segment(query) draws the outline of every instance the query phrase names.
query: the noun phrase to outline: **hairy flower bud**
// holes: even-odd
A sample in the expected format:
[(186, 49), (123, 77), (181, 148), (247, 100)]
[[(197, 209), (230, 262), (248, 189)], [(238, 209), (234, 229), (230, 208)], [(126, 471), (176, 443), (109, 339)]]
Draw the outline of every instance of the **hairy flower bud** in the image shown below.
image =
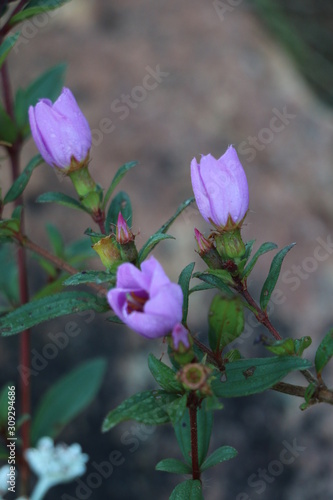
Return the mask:
[(87, 121), (80, 109), (71, 91), (67, 88), (63, 88), (62, 92), (56, 101), (53, 103), (48, 99), (42, 99), (34, 106), (29, 106), (29, 118), (32, 135), (39, 150), (46, 163), (54, 167), (67, 170), (65, 171), (78, 169), (82, 165), (87, 165), (92, 141), (91, 132)]
[(248, 209), (249, 201), (248, 186), (246, 176), (235, 149), (231, 145), (220, 159), (215, 159), (211, 154), (202, 157), (199, 164), (194, 157), (191, 163), (191, 177), (193, 190), (198, 207), (201, 214), (206, 221), (211, 223), (220, 231), (232, 229), (241, 225)]

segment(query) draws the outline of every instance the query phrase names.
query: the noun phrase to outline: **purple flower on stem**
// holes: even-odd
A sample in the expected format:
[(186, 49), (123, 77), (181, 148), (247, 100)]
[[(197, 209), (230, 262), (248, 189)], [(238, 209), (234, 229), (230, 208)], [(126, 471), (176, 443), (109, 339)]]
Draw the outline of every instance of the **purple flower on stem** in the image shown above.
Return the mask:
[(141, 270), (129, 263), (125, 263), (119, 266), (117, 273), (117, 278), (116, 287), (108, 292), (108, 300), (110, 305), (118, 317), (126, 324), (135, 331), (141, 335), (148, 338), (155, 338), (164, 336), (171, 332), (176, 324), (181, 322), (182, 316), (183, 293), (180, 286), (176, 283), (172, 283), (166, 275), (162, 267), (154, 257), (151, 257), (141, 264)]
[(179, 323), (174, 326), (174, 327), (171, 334), (175, 350), (177, 351), (179, 348), (179, 343), (182, 343), (185, 348), (189, 349), (190, 347), (189, 337), (189, 333), (187, 329), (180, 323)]
[(29, 106), (29, 118), (32, 135), (39, 151), (46, 163), (50, 165), (63, 169), (68, 169), (72, 164), (77, 165), (86, 161), (92, 143), (91, 132), (88, 123), (81, 111), (71, 91), (67, 88), (63, 88), (62, 92), (58, 99), (53, 103), (48, 99), (42, 99), (34, 106)]
[(240, 226), (248, 210), (249, 200), (248, 186), (246, 176), (235, 149), (231, 145), (220, 159), (216, 159), (210, 154), (202, 157), (199, 164), (194, 157), (191, 163), (191, 177), (193, 190), (199, 211), (205, 220), (215, 225), (218, 229), (229, 228)]

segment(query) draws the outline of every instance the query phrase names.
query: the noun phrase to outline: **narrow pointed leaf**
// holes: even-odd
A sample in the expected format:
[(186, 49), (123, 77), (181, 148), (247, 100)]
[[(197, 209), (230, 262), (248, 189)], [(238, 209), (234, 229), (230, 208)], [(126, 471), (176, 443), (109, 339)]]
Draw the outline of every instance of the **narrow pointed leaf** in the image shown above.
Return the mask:
[(168, 500), (203, 500), (202, 489), (201, 481), (197, 480), (190, 479), (177, 485), (171, 494)]
[(240, 397), (262, 392), (270, 388), (276, 383), (283, 379), (289, 372), (297, 370), (304, 370), (311, 367), (311, 363), (307, 360), (296, 357), (282, 356), (279, 357), (244, 359), (225, 364), (225, 373), (217, 372), (213, 373), (216, 377), (211, 383), (211, 387), (214, 393), (218, 397)]
[(0, 142), (10, 145), (14, 143), (16, 139), (18, 134), (18, 130), (16, 125), (12, 118), (8, 114), (0, 104)]
[(31, 160), (13, 184), (7, 193), (4, 199), (4, 204), (11, 202), (15, 200), (20, 197), (28, 183), (34, 169), (38, 166), (44, 161), (42, 157), (38, 154)]
[(205, 460), (200, 469), (202, 472), (220, 463), (231, 459), (237, 456), (238, 453), (236, 449), (230, 446), (222, 446), (216, 450)]
[(242, 332), (244, 328), (244, 313), (242, 300), (236, 296), (230, 299), (217, 295), (214, 298), (210, 307), (208, 319), (209, 321), (209, 342), (211, 349), (215, 352), (220, 352), (230, 343), (238, 337)]
[(179, 474), (191, 474), (192, 471), (191, 467), (187, 464), (177, 459), (171, 458), (167, 459), (162, 460), (156, 465), (155, 470), (159, 471), (172, 473)]
[(260, 256), (272, 250), (277, 248), (276, 244), (271, 242), (267, 242), (262, 244), (246, 267), (245, 268), (242, 274), (242, 279), (247, 278), (251, 272), (254, 267)]
[(49, 436), (54, 437), (59, 434), (62, 429), (91, 403), (95, 397), (101, 385), (107, 366), (106, 360), (101, 358), (96, 359), (85, 362), (60, 379), (45, 393), (40, 402), (34, 415), (32, 423), (31, 436), (33, 446), (38, 439), (44, 436)]
[(90, 270), (92, 271), (82, 271), (76, 274), (69, 277), (62, 283), (66, 286), (74, 286), (87, 283), (95, 283), (99, 284), (106, 283), (111, 283), (109, 282), (115, 283), (115, 275), (102, 271)]
[(150, 354), (148, 358), (148, 365), (149, 369), (157, 383), (165, 390), (172, 393), (178, 393), (178, 394), (183, 392), (183, 388), (181, 383), (177, 381), (176, 376), (176, 372), (156, 358), (153, 354)]
[(72, 314), (81, 311), (90, 309), (99, 312), (106, 312), (109, 308), (105, 300), (98, 297), (90, 293), (81, 292), (64, 292), (57, 294), (38, 300), (32, 301), (24, 305), (5, 315), (0, 317), (0, 333), (4, 336), (11, 335), (32, 327), (38, 324), (63, 315)]
[(321, 374), (322, 370), (333, 356), (333, 327), (325, 336), (318, 348), (315, 357), (315, 367), (318, 374)]
[(180, 204), (175, 213), (168, 221), (161, 226), (158, 232), (165, 233), (169, 229), (172, 224), (177, 218), (190, 204), (194, 202), (194, 197), (192, 197)]
[(261, 308), (265, 311), (267, 307), (272, 293), (274, 289), (278, 279), (283, 261), (284, 258), (289, 251), (296, 243), (292, 243), (281, 250), (275, 255), (272, 261), (268, 276), (265, 282), (261, 291), (260, 300), (260, 304)]
[(13, 16), (10, 21), (10, 25), (14, 25), (24, 20), (40, 14), (48, 12), (48, 11), (56, 9), (69, 2), (71, 0), (31, 0), (25, 7), (25, 8)]
[(212, 274), (202, 273), (198, 272), (200, 273), (195, 273), (193, 276), (210, 285), (211, 285), (212, 288), (216, 288), (221, 291), (227, 296), (231, 297), (234, 295), (233, 293), (225, 282), (224, 280), (219, 277)]
[(154, 390), (152, 391), (146, 391), (136, 394), (123, 402), (115, 409), (110, 412), (106, 417), (103, 423), (102, 432), (108, 431), (121, 422), (128, 420), (133, 420), (150, 425), (164, 424), (170, 421), (170, 418), (167, 412), (167, 408), (170, 403), (175, 400), (178, 396), (174, 394), (169, 394), (162, 390)]
[(112, 194), (117, 186), (128, 171), (138, 164), (138, 162), (137, 161), (133, 161), (125, 164), (120, 167), (114, 177), (105, 195), (103, 203), (103, 208), (104, 210)]
[(192, 262), (185, 267), (180, 274), (178, 282), (182, 289), (183, 293), (183, 314), (182, 323), (186, 323), (187, 319), (189, 303), (189, 288), (190, 282), (195, 264), (196, 263)]
[(89, 210), (77, 200), (69, 196), (59, 192), (48, 192), (39, 196), (36, 201), (39, 203), (46, 203), (53, 202), (73, 209), (80, 210), (84, 211), (89, 213)]
[(160, 241), (168, 239), (175, 239), (173, 236), (159, 232), (155, 233), (151, 236), (140, 250), (138, 254), (138, 263), (141, 264), (147, 258), (150, 253)]

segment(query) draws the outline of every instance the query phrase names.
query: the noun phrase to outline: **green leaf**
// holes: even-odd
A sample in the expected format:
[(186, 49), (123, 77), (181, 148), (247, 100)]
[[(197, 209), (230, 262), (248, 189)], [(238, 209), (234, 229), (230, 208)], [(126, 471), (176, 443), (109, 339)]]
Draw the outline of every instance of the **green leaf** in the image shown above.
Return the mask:
[(52, 223), (47, 223), (46, 225), (46, 229), (53, 253), (58, 257), (63, 258), (64, 256), (65, 247), (64, 242), (62, 236), (60, 232), (55, 225), (51, 224)]
[(177, 485), (171, 494), (168, 500), (203, 500), (202, 489), (201, 481), (197, 480), (190, 479)]
[(262, 244), (244, 270), (241, 277), (244, 279), (248, 277), (254, 267), (260, 256), (272, 250), (277, 248), (276, 244), (271, 242), (267, 242)]
[(6, 143), (10, 145), (14, 143), (16, 139), (18, 134), (18, 130), (16, 124), (0, 104), (0, 142)]
[(146, 391), (136, 394), (123, 402), (115, 409), (110, 412), (106, 417), (103, 423), (102, 432), (108, 431), (121, 422), (128, 420), (134, 420), (149, 425), (163, 424), (169, 422), (170, 418), (167, 412), (167, 406), (178, 397), (177, 395), (168, 393), (162, 390), (154, 390), (152, 391)]
[(157, 383), (166, 391), (172, 393), (184, 393), (183, 387), (181, 383), (177, 381), (176, 376), (176, 372), (156, 358), (153, 354), (149, 354), (148, 361), (148, 365), (149, 369)]
[(202, 472), (220, 463), (231, 459), (237, 456), (238, 453), (236, 449), (230, 446), (222, 446), (213, 452), (204, 462), (200, 468)]
[(63, 315), (72, 314), (81, 311), (90, 309), (100, 313), (109, 310), (105, 300), (101, 299), (94, 295), (87, 292), (72, 292), (64, 292), (38, 300), (32, 301), (1, 317), (0, 318), (0, 331), (3, 336), (11, 335), (32, 327), (38, 324)]
[(44, 394), (38, 406), (32, 422), (31, 435), (32, 444), (34, 445), (38, 439), (44, 436), (49, 436), (54, 437), (60, 433), (64, 426), (79, 415), (94, 399), (100, 387), (106, 371), (107, 363), (105, 359), (101, 358), (88, 361), (82, 364), (60, 379)]
[(44, 161), (40, 154), (33, 157), (25, 168), (13, 184), (7, 193), (4, 199), (4, 204), (12, 202), (21, 196), (31, 176), (34, 169), (38, 166)]
[(305, 349), (309, 347), (312, 343), (312, 341), (311, 337), (307, 336), (304, 336), (299, 339), (294, 340), (295, 350), (296, 355), (300, 357), (301, 357)]
[(329, 361), (333, 355), (333, 328), (331, 328), (325, 336), (321, 342), (316, 352), (315, 359), (315, 366), (317, 374), (320, 375), (323, 369)]
[(64, 64), (60, 64), (49, 69), (28, 86), (27, 88), (18, 90), (15, 97), (15, 115), (17, 123), (23, 134), (25, 136), (29, 135), (30, 129), (28, 119), (28, 110), (29, 106), (35, 106), (39, 99), (43, 98), (47, 98), (54, 102), (58, 97), (64, 84), (66, 65)]
[(7, 244), (2, 244), (0, 247), (0, 293), (8, 302), (12, 306), (18, 305), (20, 301), (19, 300), (18, 272), (16, 257), (16, 248), (11, 245)]
[(59, 192), (47, 192), (39, 196), (36, 201), (39, 203), (45, 203), (52, 202), (78, 210), (81, 210), (90, 213), (88, 209), (85, 206), (75, 199), (69, 196)]
[(112, 181), (105, 195), (102, 207), (104, 210), (113, 192), (122, 179), (130, 169), (131, 169), (139, 163), (136, 161), (132, 161), (123, 165), (119, 168)]
[(187, 394), (183, 394), (183, 396), (174, 400), (175, 401), (171, 402), (167, 408), (167, 411), (169, 415), (170, 419), (170, 421), (174, 424), (178, 423), (180, 420), (184, 415), (187, 408)]
[(305, 402), (300, 405), (300, 409), (303, 411), (309, 407), (311, 403), (311, 400), (316, 391), (317, 387), (318, 387), (316, 383), (314, 382), (310, 382), (306, 389), (304, 396)]
[(281, 380), (290, 372), (296, 370), (304, 370), (311, 367), (311, 363), (307, 360), (296, 357), (283, 356), (279, 357), (244, 359), (225, 364), (225, 373), (217, 372), (213, 373), (216, 377), (211, 383), (212, 390), (217, 397), (225, 397), (223, 398), (246, 396), (265, 391)]
[(105, 225), (106, 232), (109, 233), (111, 227), (116, 228), (119, 212), (121, 212), (129, 227), (132, 228), (132, 208), (130, 198), (126, 192), (120, 191), (112, 200), (109, 207), (106, 218)]
[(211, 284), (206, 283), (202, 283), (202, 284), (197, 285), (193, 287), (189, 290), (189, 295), (196, 292), (201, 291), (211, 290), (211, 289), (215, 288), (215, 286)]
[(0, 68), (1, 68), (7, 57), (9, 53), (15, 44), (21, 33), (17, 32), (15, 33), (10, 35), (1, 43), (0, 48)]
[(199, 272), (200, 273), (195, 273), (193, 276), (210, 285), (211, 285), (212, 288), (216, 288), (221, 291), (227, 296), (232, 297), (234, 294), (221, 278), (212, 274), (201, 273)]
[(159, 462), (158, 463), (155, 468), (155, 470), (159, 471), (172, 473), (179, 474), (191, 474), (192, 472), (192, 468), (187, 464), (177, 459), (171, 458), (167, 458), (169, 459), (164, 459)]
[(158, 232), (165, 233), (180, 214), (191, 204), (195, 201), (195, 197), (191, 197), (180, 204), (175, 213), (168, 221), (161, 226)]
[[(200, 408), (197, 409), (197, 419), (198, 441), (198, 457), (199, 465), (201, 465), (205, 459), (207, 454), (212, 430), (213, 420), (213, 413), (206, 411), (206, 403), (204, 399)], [(177, 422), (172, 422), (180, 449), (186, 462), (191, 466), (191, 441), (190, 420), (189, 411), (186, 411), (181, 419)]]
[(242, 300), (239, 297), (227, 298), (218, 295), (214, 297), (211, 305), (208, 318), (209, 324), (209, 342), (211, 349), (215, 352), (221, 352), (224, 348), (241, 334), (244, 328), (244, 313)]
[(102, 271), (90, 270), (92, 271), (82, 271), (76, 274), (71, 276), (65, 280), (63, 284), (66, 286), (73, 286), (88, 283), (95, 283), (99, 284), (104, 283), (113, 283), (114, 285), (116, 279), (115, 275)]
[(149, 254), (155, 247), (160, 241), (167, 239), (175, 239), (173, 236), (159, 232), (157, 232), (150, 236), (150, 237), (140, 250), (138, 254), (138, 264), (141, 264), (147, 258)]
[(275, 342), (271, 345), (266, 345), (265, 347), (270, 351), (279, 356), (283, 356), (287, 355), (292, 356), (296, 353), (295, 352), (294, 340), (290, 338), (286, 338)]
[(39, 14), (48, 12), (48, 11), (56, 9), (69, 2), (71, 0), (31, 0), (24, 8), (24, 9), (19, 12), (12, 17), (10, 21), (10, 25), (14, 25), (24, 20), (32, 17)]
[(245, 243), (245, 252), (243, 257), (245, 261), (246, 262), (249, 258), (251, 254), (255, 240), (253, 239), (254, 240), (249, 240), (249, 241)]
[(181, 287), (183, 292), (183, 314), (182, 323), (186, 323), (187, 319), (189, 303), (189, 288), (190, 282), (195, 264), (193, 261), (192, 263), (188, 264), (182, 271), (179, 277), (178, 283)]
[(275, 255), (272, 261), (267, 279), (266, 280), (261, 291), (260, 300), (260, 305), (262, 310), (266, 311), (271, 295), (274, 289), (278, 279), (280, 272), (283, 260), (286, 255), (289, 251), (296, 243), (292, 243), (281, 250)]

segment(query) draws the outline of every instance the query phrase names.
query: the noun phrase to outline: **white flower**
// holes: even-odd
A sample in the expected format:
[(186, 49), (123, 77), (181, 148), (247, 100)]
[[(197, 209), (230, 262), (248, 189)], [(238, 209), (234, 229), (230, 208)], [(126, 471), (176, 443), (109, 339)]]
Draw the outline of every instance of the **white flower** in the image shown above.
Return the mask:
[(8, 491), (8, 483), (7, 485), (8, 476), (10, 471), (10, 467), (7, 465), (6, 465), (0, 468), (0, 499), (3, 494)]
[(84, 474), (86, 470), (86, 463), (88, 460), (88, 455), (81, 452), (81, 446), (75, 443), (69, 446), (63, 444), (59, 444), (55, 446), (53, 440), (49, 437), (44, 437), (39, 440), (36, 448), (30, 448), (26, 450), (25, 457), (30, 467), (40, 479), (35, 489), (30, 498), (30, 500), (43, 498), (48, 489), (57, 484), (69, 482), (75, 478)]

